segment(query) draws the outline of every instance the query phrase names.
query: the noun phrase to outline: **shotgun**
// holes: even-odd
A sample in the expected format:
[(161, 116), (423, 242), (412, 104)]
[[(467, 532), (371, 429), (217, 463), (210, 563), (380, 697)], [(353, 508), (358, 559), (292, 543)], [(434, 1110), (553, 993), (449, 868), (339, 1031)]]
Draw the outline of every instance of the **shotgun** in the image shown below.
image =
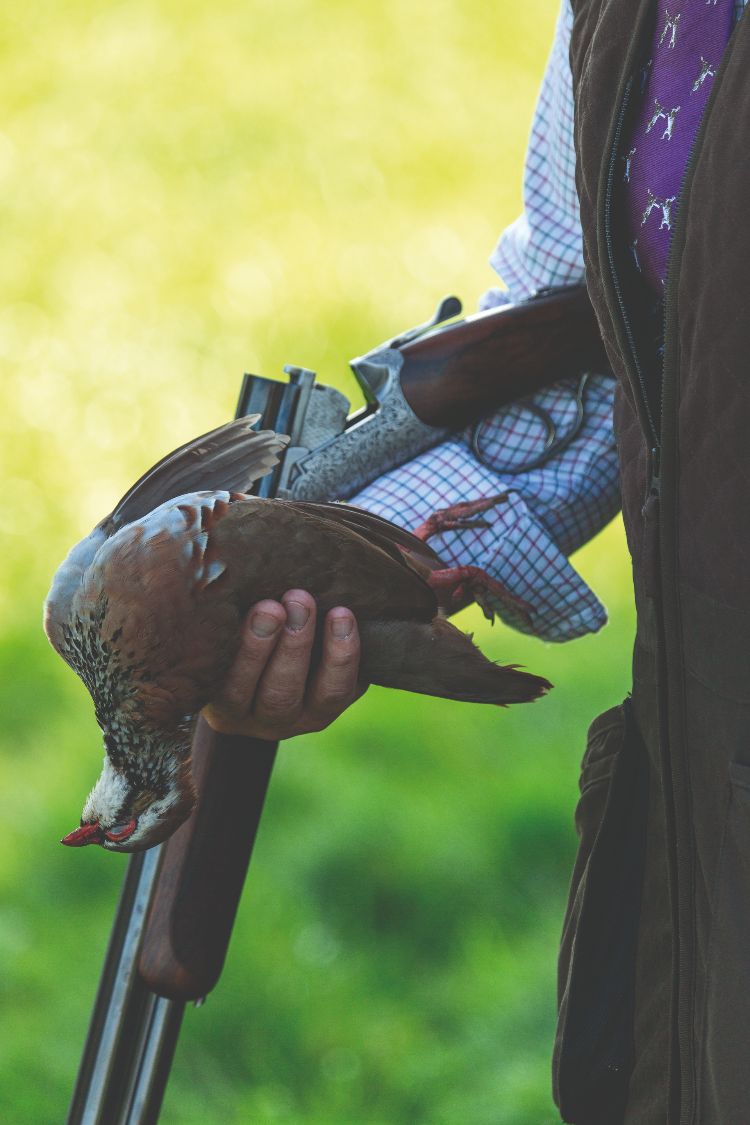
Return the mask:
[[(276, 753), (276, 744), (215, 733), (200, 719), (193, 743), (193, 772), (199, 796), (196, 811), (164, 845), (130, 857), (67, 1120), (68, 1125), (153, 1125), (157, 1122), (186, 1003), (199, 1003), (219, 981)], [(318, 384), (313, 371), (287, 366), (288, 382), (245, 375), (235, 416), (260, 413), (260, 427), (288, 433), (291, 439), (280, 464), (254, 487), (260, 496), (318, 500), (350, 497), (366, 482), (438, 443), (449, 432), (481, 419), (500, 407), (564, 377), (608, 369), (595, 317), (583, 285), (544, 291), (528, 301), (457, 320), (461, 305), (455, 297), (443, 300), (431, 321), (391, 339), (350, 363), (365, 400), (364, 408), (350, 415), (347, 398), (333, 388)]]

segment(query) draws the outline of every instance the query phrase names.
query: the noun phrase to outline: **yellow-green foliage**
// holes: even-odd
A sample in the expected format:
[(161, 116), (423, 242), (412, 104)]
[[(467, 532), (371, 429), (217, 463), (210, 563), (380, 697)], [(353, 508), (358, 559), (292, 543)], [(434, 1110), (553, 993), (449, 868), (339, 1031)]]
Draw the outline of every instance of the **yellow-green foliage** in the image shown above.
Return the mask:
[[(171, 447), (231, 416), (243, 369), (274, 376), (285, 362), (303, 363), (353, 395), (346, 359), (429, 314), (440, 294), (456, 290), (471, 305), (495, 279), (485, 262), (499, 230), (518, 213), (525, 137), (556, 14), (554, 0), (489, 5), (473, 0), (392, 0), (370, 5), (327, 0), (126, 0), (29, 1), (0, 14), (0, 322), (2, 505), (0, 805), (0, 1118), (15, 1125), (52, 1125), (63, 1120), (124, 862), (93, 848), (71, 854), (56, 843), (75, 823), (101, 754), (89, 699), (40, 635), (40, 605), (55, 565), (144, 467)], [(282, 747), (224, 980), (201, 1013), (189, 1011), (162, 1120), (174, 1125), (287, 1122), (308, 1125), (530, 1125), (558, 1121), (547, 1092), (556, 942), (574, 840), (572, 821), (577, 768), (587, 719), (625, 694), (631, 621), (624, 544), (616, 524), (576, 560), (610, 607), (613, 623), (601, 636), (553, 649), (465, 616), (493, 657), (524, 662), (559, 685), (547, 701), (509, 714), (374, 691), (332, 731)]]

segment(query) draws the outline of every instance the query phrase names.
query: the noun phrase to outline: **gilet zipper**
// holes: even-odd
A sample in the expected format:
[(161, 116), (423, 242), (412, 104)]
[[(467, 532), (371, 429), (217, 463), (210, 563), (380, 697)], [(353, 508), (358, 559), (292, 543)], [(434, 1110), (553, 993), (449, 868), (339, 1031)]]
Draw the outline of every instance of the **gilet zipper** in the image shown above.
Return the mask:
[(683, 1024), (679, 1017), (681, 1004), (678, 998), (683, 991), (685, 977), (684, 942), (680, 941), (681, 920), (684, 916), (684, 874), (678, 861), (677, 822), (673, 790), (673, 764), (671, 759), (667, 715), (669, 707), (667, 692), (667, 648), (663, 612), (663, 577), (660, 544), (662, 524), (662, 428), (665, 423), (662, 378), (662, 408), (658, 425), (651, 409), (646, 380), (618, 274), (612, 225), (612, 201), (617, 160), (634, 81), (632, 73), (626, 84), (620, 105), (609, 158), (605, 199), (604, 226), (607, 261), (627, 350), (624, 357), (642, 431), (648, 447), (647, 485), (642, 508), (643, 526), (643, 584), (646, 595), (653, 599), (657, 624), (657, 644), (656, 663), (659, 688), (657, 692), (660, 766), (662, 777), (673, 925), (673, 995), (677, 1001), (673, 1011), (673, 1040), (669, 1097), (670, 1103), (669, 1122), (682, 1121), (681, 1110), (685, 1103), (684, 1073), (686, 1052), (691, 1054), (691, 1043), (686, 1038)]

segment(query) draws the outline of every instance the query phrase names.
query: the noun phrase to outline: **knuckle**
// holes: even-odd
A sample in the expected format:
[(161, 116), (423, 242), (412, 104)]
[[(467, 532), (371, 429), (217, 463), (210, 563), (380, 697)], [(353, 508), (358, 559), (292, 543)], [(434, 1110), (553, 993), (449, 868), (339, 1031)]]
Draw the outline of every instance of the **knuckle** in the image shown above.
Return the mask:
[(259, 708), (264, 715), (277, 719), (282, 717), (290, 724), (300, 712), (301, 702), (299, 697), (285, 688), (279, 688), (272, 686), (267, 686), (260, 691)]

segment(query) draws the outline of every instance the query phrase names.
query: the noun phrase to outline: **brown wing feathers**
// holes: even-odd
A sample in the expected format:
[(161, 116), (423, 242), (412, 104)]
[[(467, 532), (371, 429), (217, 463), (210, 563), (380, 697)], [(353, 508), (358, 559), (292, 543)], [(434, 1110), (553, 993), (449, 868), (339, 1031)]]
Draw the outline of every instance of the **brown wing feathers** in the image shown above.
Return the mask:
[(311, 502), (289, 501), (293, 506), (301, 511), (308, 511), (342, 524), (367, 537), (368, 541), (375, 542), (390, 554), (396, 556), (395, 548), (406, 551), (432, 568), (445, 565), (437, 554), (427, 543), (380, 516), (352, 505), (338, 502), (315, 503)]
[(390, 542), (380, 531), (380, 541), (372, 542), (359, 521), (356, 528), (346, 525), (344, 505), (301, 505), (283, 500), (248, 498), (231, 502), (225, 517), (216, 521), (212, 534), (218, 554), (227, 564), (226, 581), (236, 593), (243, 607), (262, 597), (279, 598), (287, 588), (305, 588), (315, 597), (322, 612), (336, 605), (346, 605), (360, 616), (403, 617), (428, 620), (438, 611), (436, 597), (423, 578), (430, 568), (423, 563), (414, 563), (404, 551)]
[(153, 466), (127, 491), (104, 523), (108, 534), (146, 514), (161, 503), (185, 493), (201, 490), (247, 491), (253, 482), (263, 476), (277, 464), (279, 454), (290, 440), (288, 436), (268, 430), (258, 431), (251, 429), (261, 416), (256, 414), (239, 419), (201, 435), (168, 454)]

